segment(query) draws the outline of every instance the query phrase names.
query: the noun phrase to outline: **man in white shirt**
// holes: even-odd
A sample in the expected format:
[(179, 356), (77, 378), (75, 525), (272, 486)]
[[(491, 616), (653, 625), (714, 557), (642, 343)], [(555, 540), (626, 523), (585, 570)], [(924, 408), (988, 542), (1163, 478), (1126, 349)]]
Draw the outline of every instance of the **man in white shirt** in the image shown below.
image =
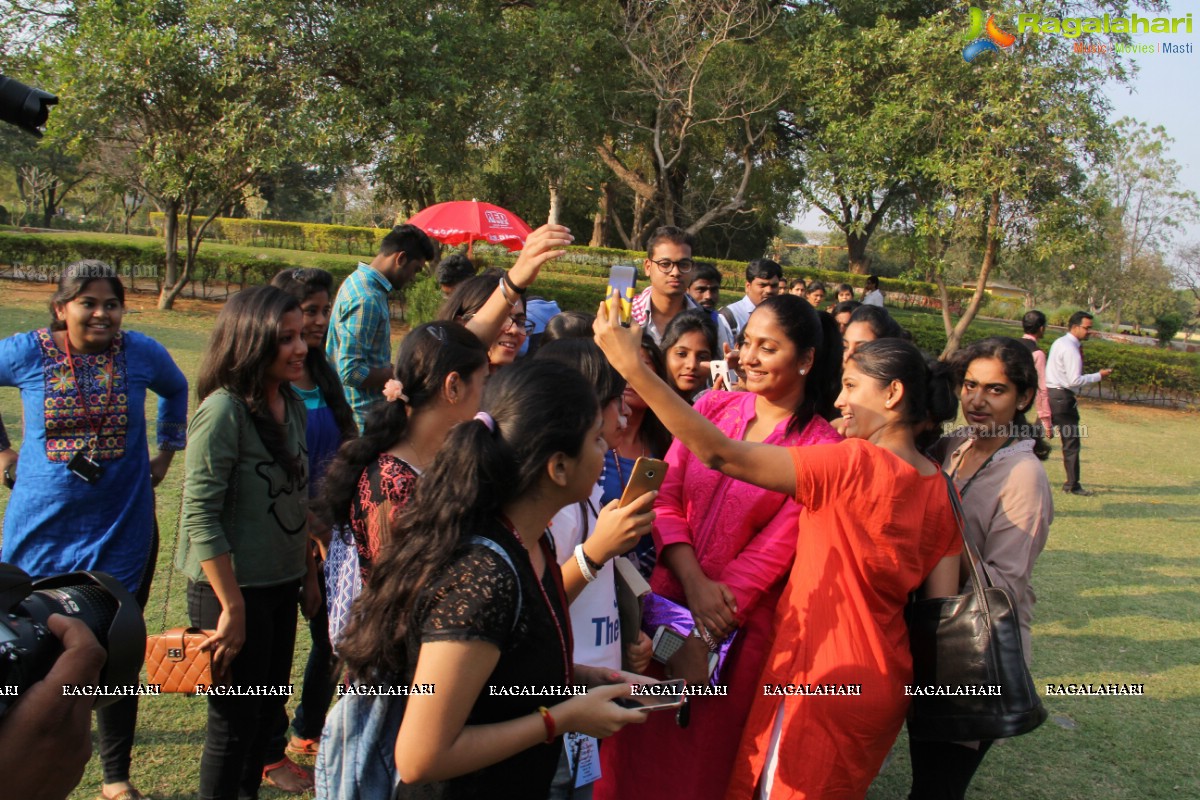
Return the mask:
[(864, 289), (864, 294), (862, 302), (865, 305), (873, 305), (884, 308), (884, 297), (879, 288), (879, 280), (877, 276), (871, 275), (866, 279)]
[(1088, 338), (1094, 317), (1085, 311), (1077, 311), (1070, 317), (1068, 333), (1053, 343), (1046, 363), (1046, 382), (1053, 424), (1059, 428), (1062, 444), (1066, 481), (1063, 486), (1063, 492), (1090, 497), (1093, 493), (1083, 488), (1079, 482), (1080, 423), (1076, 395), (1084, 385), (1098, 382), (1112, 373), (1112, 369), (1103, 369), (1098, 372), (1084, 375), (1082, 371), (1083, 365), (1081, 343)]
[(763, 258), (750, 261), (746, 269), (745, 295), (742, 299), (726, 306), (721, 310), (720, 314), (736, 337), (739, 331), (743, 329), (754, 309), (765, 299), (780, 292), (780, 283), (782, 279), (782, 267), (772, 260)]

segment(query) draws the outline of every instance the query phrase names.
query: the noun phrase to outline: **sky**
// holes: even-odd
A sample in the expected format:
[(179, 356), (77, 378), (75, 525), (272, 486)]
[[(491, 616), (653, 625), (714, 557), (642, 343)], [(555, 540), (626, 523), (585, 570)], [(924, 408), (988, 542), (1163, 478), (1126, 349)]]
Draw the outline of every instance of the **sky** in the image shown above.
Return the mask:
[[(1139, 34), (1132, 38), (1137, 45), (1164, 42), (1190, 46), (1193, 52), (1176, 54), (1161, 53), (1115, 56), (1136, 61), (1140, 69), (1128, 88), (1112, 82), (1107, 90), (1113, 107), (1112, 121), (1128, 116), (1146, 123), (1151, 128), (1161, 125), (1175, 141), (1171, 146), (1171, 156), (1181, 167), (1180, 186), (1200, 194), (1200, 90), (1200, 12), (1194, 15), (1193, 34), (1164, 35), (1160, 34)], [(803, 230), (816, 232), (826, 230), (820, 212), (811, 211), (801, 214), (793, 225)], [(1192, 223), (1175, 235), (1175, 243), (1200, 242), (1200, 223)], [(1181, 16), (1188, 13), (1187, 3), (1177, 1), (1173, 16)]]

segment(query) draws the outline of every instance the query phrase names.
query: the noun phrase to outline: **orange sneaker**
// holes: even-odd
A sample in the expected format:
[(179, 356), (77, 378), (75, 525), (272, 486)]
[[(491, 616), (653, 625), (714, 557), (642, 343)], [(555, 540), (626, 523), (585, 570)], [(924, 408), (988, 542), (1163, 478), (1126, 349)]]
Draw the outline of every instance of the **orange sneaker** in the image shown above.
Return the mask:
[(307, 739), (294, 736), (291, 736), (286, 747), (288, 753), (304, 756), (314, 757), (318, 754), (319, 744), (319, 738), (313, 739)]

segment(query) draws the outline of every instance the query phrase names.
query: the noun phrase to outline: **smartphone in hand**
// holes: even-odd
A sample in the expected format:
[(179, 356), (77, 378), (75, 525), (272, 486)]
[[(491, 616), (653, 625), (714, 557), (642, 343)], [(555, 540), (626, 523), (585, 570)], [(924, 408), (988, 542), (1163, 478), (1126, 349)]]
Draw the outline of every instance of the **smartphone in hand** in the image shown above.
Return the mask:
[(669, 465), (664, 461), (642, 456), (637, 459), (634, 465), (630, 479), (622, 493), (618, 507), (624, 507), (648, 492), (658, 490), (662, 484)]
[(610, 270), (607, 299), (611, 302), (620, 302), (620, 321), (623, 326), (629, 326), (631, 322), (632, 304), (636, 271), (634, 267), (625, 265), (615, 265)]

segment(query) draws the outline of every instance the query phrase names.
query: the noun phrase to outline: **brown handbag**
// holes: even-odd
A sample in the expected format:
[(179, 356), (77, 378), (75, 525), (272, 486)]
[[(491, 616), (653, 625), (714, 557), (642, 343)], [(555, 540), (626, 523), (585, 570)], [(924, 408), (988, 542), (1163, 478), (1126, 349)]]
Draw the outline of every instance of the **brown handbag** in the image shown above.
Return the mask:
[[(216, 632), (192, 627), (166, 628), (174, 571), (174, 562), (168, 571), (160, 624), (160, 633), (146, 636), (145, 663), (148, 684), (158, 684), (162, 693), (198, 694), (204, 688), (214, 686), (211, 670), (212, 651), (200, 651), (200, 645)], [(180, 490), (180, 510), (176, 525), (177, 540), (181, 525), (186, 489), (186, 479)], [(231, 505), (236, 506), (236, 479), (230, 481), (233, 497)], [(180, 542), (175, 541), (170, 549), (174, 552)], [(184, 547), (188, 546), (191, 541), (184, 539)]]
[(156, 635), (147, 636), (145, 662), (148, 683), (158, 685), (163, 693), (195, 694), (213, 685), (211, 673), (211, 652), (199, 650), (200, 645), (215, 633), (188, 626), (188, 628), (173, 628)]

